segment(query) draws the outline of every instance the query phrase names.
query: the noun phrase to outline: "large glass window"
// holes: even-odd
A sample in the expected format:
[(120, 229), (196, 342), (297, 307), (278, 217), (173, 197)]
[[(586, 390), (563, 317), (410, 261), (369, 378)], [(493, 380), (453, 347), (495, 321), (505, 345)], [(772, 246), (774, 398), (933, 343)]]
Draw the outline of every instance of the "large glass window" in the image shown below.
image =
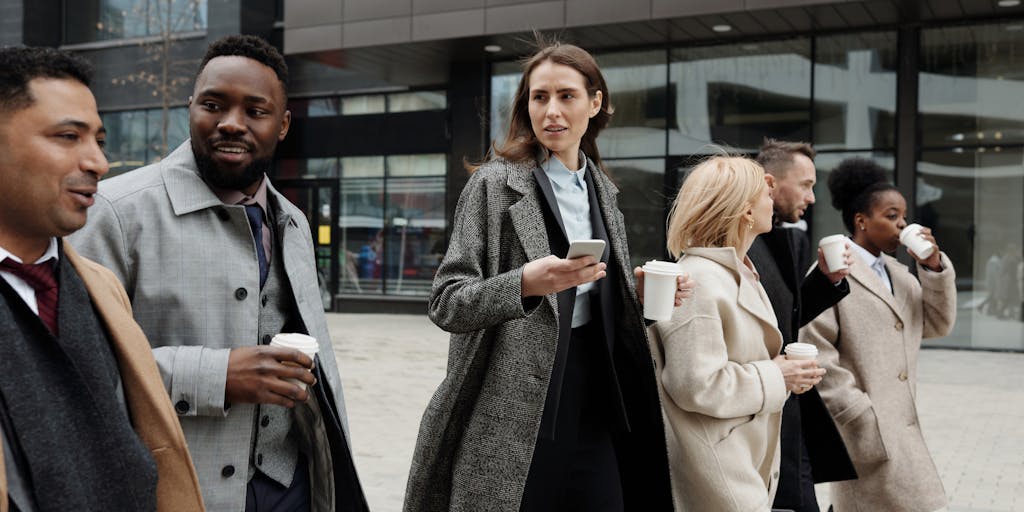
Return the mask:
[(414, 91), (398, 93), (344, 96), (336, 96), (317, 98), (305, 98), (293, 99), (289, 101), (289, 109), (294, 117), (325, 117), (393, 113), (434, 110), (443, 110), (447, 108), (447, 95), (442, 91)]
[(956, 266), (959, 310), (954, 333), (931, 344), (1024, 350), (1024, 324), (1022, 320), (1022, 280), (1021, 248), (1024, 244), (1024, 111), (1020, 98), (1024, 93), (1024, 34), (1017, 25), (1007, 23), (922, 30), (919, 103), (923, 147), (918, 161), (915, 204), (917, 221), (932, 228), (940, 245)]
[(205, 30), (207, 25), (207, 0), (91, 0), (83, 2), (65, 0), (65, 20), (65, 42), (70, 44), (119, 39), (162, 35)]
[(179, 107), (167, 110), (166, 130), (164, 122), (164, 110), (155, 109), (109, 112), (100, 115), (107, 133), (106, 142), (106, 152), (110, 167), (108, 178), (159, 160), (187, 139), (189, 135), (187, 108)]
[(596, 56), (606, 81), (614, 110), (610, 124), (599, 136), (598, 145), (602, 158), (664, 156), (666, 149), (665, 127), (669, 112), (667, 108), (667, 73), (664, 50), (653, 51), (608, 53)]
[(765, 136), (786, 140), (810, 140), (811, 59), (809, 38), (718, 46), (678, 48), (672, 50), (669, 74), (675, 120), (669, 126), (669, 149), (672, 154), (690, 155), (706, 152), (708, 144), (719, 144), (747, 150), (757, 150)]
[(881, 148), (891, 148), (895, 146), (896, 78), (897, 57), (896, 32), (868, 32), (822, 37), (815, 39), (814, 90), (814, 129), (813, 140), (818, 151)]

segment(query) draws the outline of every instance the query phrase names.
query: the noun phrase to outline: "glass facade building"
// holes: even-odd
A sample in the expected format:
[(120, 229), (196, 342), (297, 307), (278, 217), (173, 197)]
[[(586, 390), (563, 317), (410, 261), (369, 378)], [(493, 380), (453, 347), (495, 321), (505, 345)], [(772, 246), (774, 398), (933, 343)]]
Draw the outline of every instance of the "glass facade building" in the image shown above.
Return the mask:
[[(620, 188), (619, 205), (626, 219), (633, 266), (665, 255), (665, 217), (684, 172), (700, 158), (723, 149), (750, 154), (768, 137), (812, 142), (817, 150), (817, 203), (805, 216), (811, 239), (844, 231), (824, 184), (836, 164), (849, 157), (866, 157), (891, 170), (894, 183), (908, 199), (910, 219), (931, 227), (956, 267), (959, 309), (955, 332), (928, 345), (1024, 351), (1024, 257), (1024, 101), (1024, 6), (1001, 7), (995, 2), (762, 0), (743, 7), (663, 0), (485, 0), (260, 2), (187, 0), (112, 0), (25, 2), (0, 0), (0, 10), (13, 2), (23, 6), (21, 42), (77, 48), (97, 64), (98, 80), (97, 96), (108, 133), (108, 150), (115, 174), (155, 160), (187, 137), (186, 89), (153, 91), (152, 83), (125, 83), (123, 78), (155, 58), (144, 46), (170, 33), (177, 72), (187, 85), (207, 43), (227, 33), (258, 33), (283, 48), (291, 71), (292, 132), (280, 147), (272, 173), (273, 184), (308, 214), (326, 306), (338, 311), (423, 311), (433, 275), (443, 254), (459, 194), (468, 177), (462, 163), (482, 159), (492, 141), (502, 137), (530, 29), (544, 29), (592, 51), (608, 81), (615, 115), (598, 142), (607, 171)], [(34, 38), (61, 33), (60, 41)]]

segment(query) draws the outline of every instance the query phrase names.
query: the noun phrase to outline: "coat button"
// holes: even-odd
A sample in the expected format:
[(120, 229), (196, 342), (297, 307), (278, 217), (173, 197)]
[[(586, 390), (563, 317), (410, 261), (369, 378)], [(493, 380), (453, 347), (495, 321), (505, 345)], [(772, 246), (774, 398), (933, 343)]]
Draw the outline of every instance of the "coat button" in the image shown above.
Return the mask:
[(225, 222), (230, 220), (230, 215), (228, 211), (226, 209), (222, 208), (218, 208), (216, 213), (220, 220)]
[(175, 411), (179, 414), (185, 414), (189, 411), (190, 407), (188, 402), (184, 400), (179, 400), (175, 405)]
[(262, 454), (258, 454), (257, 457), (256, 461), (257, 465), (263, 466), (262, 465), (263, 461), (263, 457)]
[(260, 424), (262, 427), (266, 427), (270, 424), (270, 420), (269, 416), (264, 415), (262, 418)]
[(272, 339), (271, 335), (267, 334), (262, 337), (262, 342), (264, 345), (268, 345), (271, 341)]
[(899, 380), (902, 381), (906, 381), (908, 378), (908, 376), (906, 372), (901, 372), (898, 376)]
[(237, 300), (241, 301), (246, 299), (248, 294), (247, 290), (244, 288), (239, 288), (235, 291), (234, 295)]
[(227, 465), (222, 468), (222, 469), (221, 473), (222, 477), (228, 478), (234, 475), (235, 471), (235, 469), (233, 465)]
[(900, 332), (903, 328), (903, 324), (901, 321), (897, 321), (895, 325), (895, 329)]

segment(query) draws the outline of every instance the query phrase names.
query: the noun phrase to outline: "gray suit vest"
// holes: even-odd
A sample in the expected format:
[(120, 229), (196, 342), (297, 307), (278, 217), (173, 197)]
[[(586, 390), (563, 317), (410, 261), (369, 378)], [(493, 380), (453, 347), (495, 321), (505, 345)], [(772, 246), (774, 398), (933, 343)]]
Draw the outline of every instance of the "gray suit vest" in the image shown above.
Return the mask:
[[(292, 410), (277, 405), (261, 404), (256, 407), (254, 444), (250, 454), (249, 478), (257, 469), (275, 481), (287, 487), (291, 485), (298, 456), (298, 444), (291, 433), (293, 418)], [(280, 230), (275, 228), (272, 232), (276, 250), (272, 253), (267, 279), (260, 293), (260, 308), (258, 334), (259, 343), (265, 345), (269, 343), (273, 336), (281, 332), (295, 315), (295, 308), (289, 288), (289, 283), (283, 269), (281, 250), (281, 244), (276, 235)], [(274, 222), (267, 222), (265, 228), (271, 226)]]

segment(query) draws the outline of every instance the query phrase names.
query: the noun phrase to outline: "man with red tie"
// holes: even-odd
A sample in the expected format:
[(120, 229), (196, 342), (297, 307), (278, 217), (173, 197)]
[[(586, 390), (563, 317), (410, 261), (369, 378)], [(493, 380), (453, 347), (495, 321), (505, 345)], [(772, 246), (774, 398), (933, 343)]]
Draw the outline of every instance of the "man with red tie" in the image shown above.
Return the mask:
[(83, 226), (99, 180), (109, 168), (102, 150), (105, 133), (89, 88), (90, 66), (81, 59), (54, 49), (0, 47), (0, 512), (59, 510), (136, 510), (199, 511), (204, 507), (185, 441), (144, 334), (132, 318), (127, 294), (110, 271), (77, 255), (62, 239)]

